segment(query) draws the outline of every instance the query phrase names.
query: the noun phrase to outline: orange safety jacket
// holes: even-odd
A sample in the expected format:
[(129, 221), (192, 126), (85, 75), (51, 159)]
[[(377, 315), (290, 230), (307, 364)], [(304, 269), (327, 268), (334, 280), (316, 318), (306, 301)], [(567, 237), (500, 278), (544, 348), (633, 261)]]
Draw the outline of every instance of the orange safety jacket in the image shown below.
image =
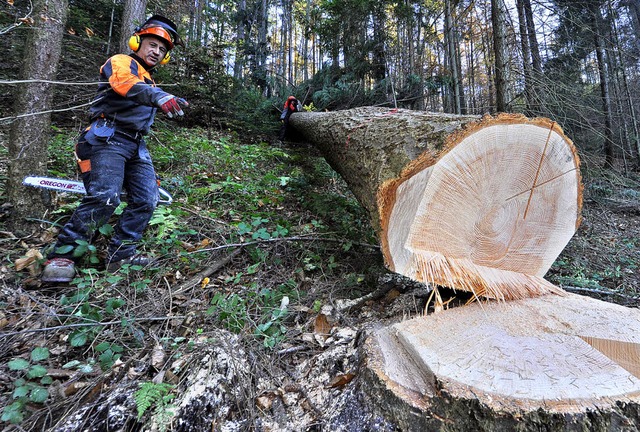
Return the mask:
[(91, 120), (93, 121), (99, 118), (105, 118), (114, 122), (117, 129), (132, 133), (139, 132), (146, 135), (154, 121), (157, 103), (162, 97), (169, 95), (156, 86), (151, 74), (151, 70), (147, 70), (143, 61), (134, 54), (129, 55), (117, 54), (107, 60), (100, 70), (100, 83), (96, 97), (90, 109)]

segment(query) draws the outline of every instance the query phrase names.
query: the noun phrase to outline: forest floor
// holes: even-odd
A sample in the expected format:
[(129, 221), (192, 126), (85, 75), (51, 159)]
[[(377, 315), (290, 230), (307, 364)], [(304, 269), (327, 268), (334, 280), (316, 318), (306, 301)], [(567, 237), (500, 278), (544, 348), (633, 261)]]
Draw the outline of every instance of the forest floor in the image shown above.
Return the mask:
[[(151, 146), (165, 188), (174, 195), (175, 203), (158, 209), (145, 238), (144, 249), (158, 258), (150, 269), (127, 268), (111, 276), (100, 265), (105, 240), (99, 240), (73, 282), (67, 286), (42, 286), (38, 279), (43, 252), (74, 207), (77, 197), (52, 194), (57, 211), (44, 216), (30, 235), (21, 237), (0, 228), (0, 404), (3, 408), (3, 430), (101, 431), (106, 430), (261, 430), (270, 431), (333, 430), (395, 430), (393, 423), (371, 411), (358, 376), (362, 365), (360, 345), (374, 327), (426, 312), (431, 288), (387, 272), (366, 215), (345, 186), (314, 149), (304, 145), (279, 146), (246, 142), (208, 131), (169, 132), (153, 135)], [(547, 275), (547, 279), (571, 291), (632, 307), (640, 307), (640, 176), (611, 175), (585, 166), (583, 173), (585, 187), (582, 225)], [(73, 137), (60, 135), (52, 146), (54, 173), (71, 173), (74, 169), (63, 154)], [(442, 290), (445, 299), (460, 294)]]

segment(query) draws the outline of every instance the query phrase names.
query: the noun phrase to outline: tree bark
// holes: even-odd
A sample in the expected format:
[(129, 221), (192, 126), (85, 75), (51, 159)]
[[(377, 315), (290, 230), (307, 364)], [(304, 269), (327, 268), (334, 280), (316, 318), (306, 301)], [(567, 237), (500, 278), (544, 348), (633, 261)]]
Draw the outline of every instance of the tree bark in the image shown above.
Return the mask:
[(507, 65), (506, 19), (506, 8), (502, 0), (491, 0), (491, 17), (493, 32), (493, 44), (495, 60), (495, 75), (496, 97), (496, 108), (497, 112), (508, 112), (508, 85), (509, 81)]
[(235, 17), (236, 32), (235, 49), (234, 70), (233, 75), (236, 80), (241, 81), (243, 77), (245, 58), (246, 46), (245, 33), (245, 29), (247, 18), (246, 19), (247, 13), (246, 0), (240, 0), (237, 5), (237, 11)]
[[(43, 175), (47, 170), (47, 147), (50, 128), (51, 84), (37, 81), (20, 85), (15, 97), (14, 113), (17, 117), (11, 125), (9, 140), (9, 160), (7, 190), (7, 200), (13, 207), (8, 227), (17, 233), (26, 233), (25, 219), (42, 217), (46, 208), (46, 193), (22, 186), (22, 179), (29, 174)], [(34, 16), (38, 17), (33, 28), (29, 29), (25, 45), (26, 49), (22, 77), (31, 80), (54, 80), (56, 75), (61, 52), (62, 38), (68, 10), (67, 0), (39, 0), (34, 3)]]
[(458, 51), (455, 46), (456, 42), (455, 32), (453, 24), (451, 1), (449, 0), (445, 0), (444, 10), (445, 22), (445, 40), (446, 50), (451, 77), (452, 97), (452, 111), (456, 114), (462, 114), (461, 103), (462, 98), (461, 89), (459, 74), (459, 64)]
[(531, 52), (529, 44), (528, 28), (526, 23), (525, 8), (523, 0), (517, 0), (516, 3), (518, 14), (519, 29), (522, 54), (524, 79), (524, 92), (526, 108), (528, 114), (532, 113), (532, 68), (530, 60), (531, 56)]
[(147, 0), (125, 0), (123, 14), (119, 48), (121, 53), (126, 53), (130, 52), (128, 45), (128, 41), (131, 35), (135, 32), (135, 28), (143, 24), (145, 20)]
[(582, 195), (579, 161), (575, 148), (556, 123), (546, 119), (530, 120), (520, 115), (504, 115), (493, 117), (462, 116), (368, 107), (329, 113), (294, 113), (289, 123), (321, 150), (329, 163), (345, 180), (356, 197), (369, 212), (372, 224), (378, 234), (386, 264), (391, 270), (419, 281), (434, 283), (472, 292), (476, 295), (504, 299), (521, 298), (560, 290), (542, 278), (579, 226)]
[(594, 5), (590, 5), (590, 10), (593, 20), (593, 33), (598, 69), (601, 93), (601, 97), (604, 121), (604, 140), (605, 168), (611, 169), (614, 168), (614, 145), (612, 125), (613, 124), (610, 91), (609, 75), (607, 69), (607, 63), (605, 57), (605, 49), (602, 34), (602, 29), (603, 21), (599, 4)]

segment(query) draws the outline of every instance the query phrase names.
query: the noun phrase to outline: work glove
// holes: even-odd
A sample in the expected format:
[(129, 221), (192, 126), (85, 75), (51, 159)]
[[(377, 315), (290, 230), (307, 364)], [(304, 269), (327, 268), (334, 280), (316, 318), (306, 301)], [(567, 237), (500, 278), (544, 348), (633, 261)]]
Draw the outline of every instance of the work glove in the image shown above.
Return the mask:
[(167, 95), (159, 100), (157, 104), (162, 111), (170, 118), (173, 118), (174, 115), (183, 117), (184, 113), (180, 105), (189, 106), (188, 102), (184, 99), (171, 95)]

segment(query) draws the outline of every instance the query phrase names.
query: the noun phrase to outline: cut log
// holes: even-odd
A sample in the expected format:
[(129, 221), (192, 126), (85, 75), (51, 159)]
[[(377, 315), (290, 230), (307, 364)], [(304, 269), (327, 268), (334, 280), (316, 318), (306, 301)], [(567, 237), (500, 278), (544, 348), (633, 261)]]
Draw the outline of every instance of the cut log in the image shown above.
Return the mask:
[(553, 295), (507, 302), (477, 303), (406, 321), (379, 330), (371, 335), (365, 344), (366, 367), (363, 374), (371, 404), (406, 431), (435, 430), (466, 431), (579, 431), (638, 431), (640, 423), (640, 311), (573, 294), (562, 296)]
[(388, 269), (419, 281), (433, 283), (472, 292), (477, 296), (501, 299), (515, 299), (562, 291), (542, 278), (579, 226), (582, 201), (582, 186), (576, 149), (557, 124), (549, 119), (528, 119), (521, 115), (506, 115), (477, 117), (367, 107), (343, 111), (316, 113), (295, 113), (289, 123), (322, 151), (327, 161), (344, 179), (355, 196), (368, 211), (374, 228), (377, 232)]

